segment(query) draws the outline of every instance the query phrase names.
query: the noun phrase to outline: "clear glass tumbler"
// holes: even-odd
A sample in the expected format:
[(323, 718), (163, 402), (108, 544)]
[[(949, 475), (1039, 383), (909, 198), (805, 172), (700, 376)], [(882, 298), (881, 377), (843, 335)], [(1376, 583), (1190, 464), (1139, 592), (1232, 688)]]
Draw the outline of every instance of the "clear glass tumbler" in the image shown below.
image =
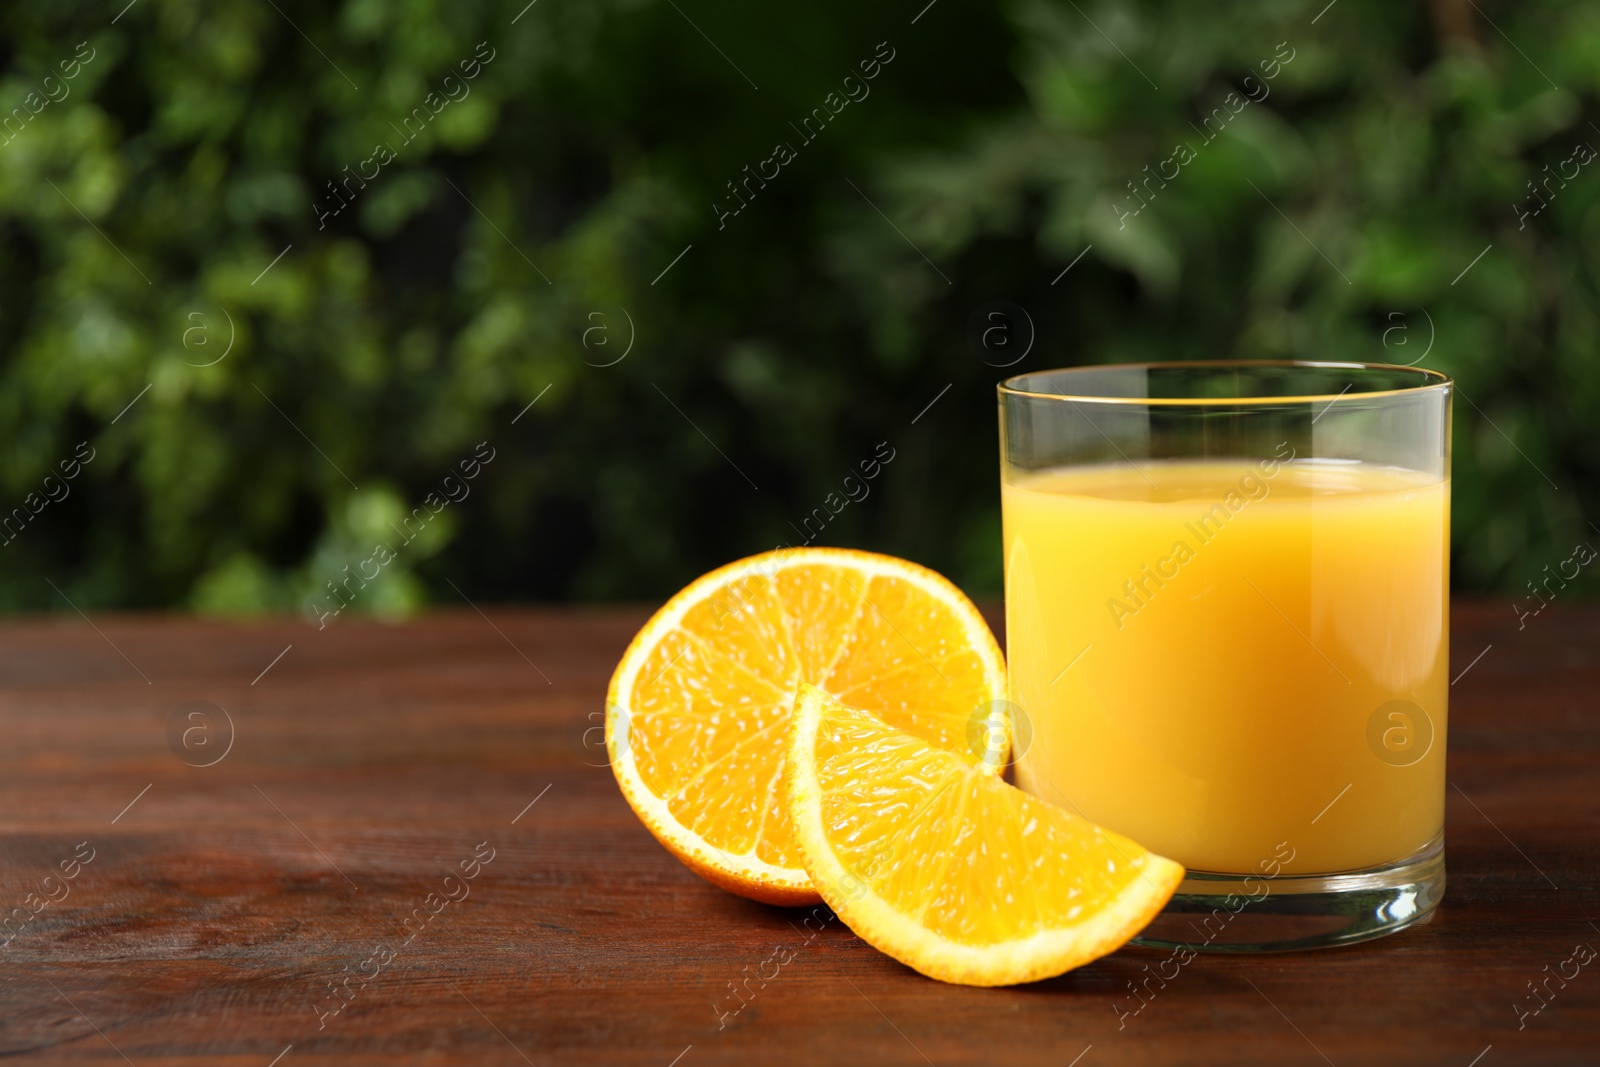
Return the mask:
[(1199, 951), (1278, 950), (1360, 941), (1398, 930), (1427, 916), (1442, 896), (1448, 642), (1451, 380), (1433, 371), (1385, 365), (1297, 362), (1186, 362), (1081, 367), (1015, 376), (999, 385), (1008, 657), (1018, 741), (1018, 785), (1184, 864), (1189, 872), (1170, 905), (1136, 942)]

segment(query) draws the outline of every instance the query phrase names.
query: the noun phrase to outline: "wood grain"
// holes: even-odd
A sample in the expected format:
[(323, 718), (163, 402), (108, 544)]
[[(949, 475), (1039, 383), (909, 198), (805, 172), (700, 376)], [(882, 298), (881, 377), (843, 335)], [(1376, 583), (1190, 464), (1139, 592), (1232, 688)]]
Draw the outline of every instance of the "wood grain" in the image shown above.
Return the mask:
[[(974, 990), (927, 981), (867, 947), (827, 914), (762, 907), (713, 889), (672, 859), (631, 816), (606, 767), (598, 731), (605, 681), (644, 610), (465, 611), (398, 626), (342, 621), (321, 632), (298, 622), (240, 625), (123, 615), (0, 625), (0, 911), (21, 907), (30, 918), (0, 951), (0, 1054), (19, 1064), (281, 1064), (610, 1064), (693, 1067), (716, 1063), (1031, 1064), (1561, 1064), (1600, 1056), (1600, 966), (1587, 966), (1519, 1029), (1515, 1006), (1582, 943), (1600, 946), (1596, 827), (1600, 825), (1600, 609), (1552, 607), (1521, 630), (1506, 604), (1456, 604), (1452, 678), (1492, 644), (1452, 689), (1447, 826), (1450, 890), (1433, 923), (1366, 946), (1263, 958), (1199, 957), (1120, 1030), (1112, 1005), (1161, 953), (1130, 948), (1058, 979), (1012, 989)], [(223, 752), (224, 721), (171, 747), (168, 720), (189, 701), (210, 701), (233, 722), (232, 748), (212, 767), (189, 766)], [(43, 882), (51, 874), (88, 848), (94, 853), (70, 881)], [(781, 946), (790, 962), (733, 995)], [(330, 981), (364, 972), (375, 976), (330, 993)], [(465, 880), (475, 850), (493, 857)]]

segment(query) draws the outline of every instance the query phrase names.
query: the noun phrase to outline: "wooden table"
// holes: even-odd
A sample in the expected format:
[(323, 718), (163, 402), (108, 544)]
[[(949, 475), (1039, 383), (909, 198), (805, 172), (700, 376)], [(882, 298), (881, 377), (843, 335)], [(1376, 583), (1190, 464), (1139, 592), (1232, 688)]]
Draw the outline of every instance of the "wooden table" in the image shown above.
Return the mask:
[[(1600, 947), (1596, 828), (1600, 823), (1600, 609), (1551, 607), (1519, 632), (1511, 607), (1499, 602), (1456, 605), (1448, 799), (1449, 894), (1432, 923), (1365, 946), (1271, 957), (1200, 957), (1120, 1030), (1112, 1006), (1159, 953), (1130, 948), (1058, 979), (1011, 989), (967, 989), (928, 981), (872, 950), (836, 921), (754, 904), (704, 884), (658, 846), (623, 803), (599, 746), (603, 689), (613, 664), (645, 613), (637, 610), (462, 611), (399, 627), (343, 620), (320, 632), (301, 622), (231, 625), (170, 618), (73, 616), (0, 625), (0, 909), (23, 908), (0, 955), (0, 1051), (13, 1063), (300, 1065), (381, 1063), (558, 1064), (1076, 1064), (1553, 1064), (1600, 1060), (1600, 961), (1585, 967), (1533, 1016), (1530, 991), (1584, 943)], [(793, 957), (741, 1010), (730, 989), (782, 947)]]

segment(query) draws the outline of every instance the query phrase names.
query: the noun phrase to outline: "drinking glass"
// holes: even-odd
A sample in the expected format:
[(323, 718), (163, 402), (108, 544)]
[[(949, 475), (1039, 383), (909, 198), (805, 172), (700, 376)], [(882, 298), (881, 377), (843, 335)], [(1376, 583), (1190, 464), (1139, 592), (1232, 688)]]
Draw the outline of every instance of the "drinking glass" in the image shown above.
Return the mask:
[(1135, 942), (1198, 951), (1278, 950), (1354, 942), (1390, 933), (1427, 917), (1442, 895), (1448, 636), (1451, 380), (1434, 371), (1372, 363), (1218, 361), (1089, 366), (1019, 375), (999, 385), (1008, 659), (1017, 741), (1016, 781), (1022, 788), (1184, 864), (1189, 872), (1169, 906)]

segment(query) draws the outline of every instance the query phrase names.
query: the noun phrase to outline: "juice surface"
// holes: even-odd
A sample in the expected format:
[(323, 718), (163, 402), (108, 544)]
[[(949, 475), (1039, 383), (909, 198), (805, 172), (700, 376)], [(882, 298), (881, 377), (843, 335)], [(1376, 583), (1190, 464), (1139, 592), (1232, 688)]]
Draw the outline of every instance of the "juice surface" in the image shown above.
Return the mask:
[(1248, 873), (1293, 850), (1286, 874), (1326, 873), (1388, 863), (1415, 852), (1442, 830), (1447, 696), (1449, 482), (1422, 473), (1340, 461), (1148, 461), (1010, 474), (1002, 488), (1011, 698), (1031, 720), (1033, 735), (1017, 764), (1018, 785), (1199, 871)]

